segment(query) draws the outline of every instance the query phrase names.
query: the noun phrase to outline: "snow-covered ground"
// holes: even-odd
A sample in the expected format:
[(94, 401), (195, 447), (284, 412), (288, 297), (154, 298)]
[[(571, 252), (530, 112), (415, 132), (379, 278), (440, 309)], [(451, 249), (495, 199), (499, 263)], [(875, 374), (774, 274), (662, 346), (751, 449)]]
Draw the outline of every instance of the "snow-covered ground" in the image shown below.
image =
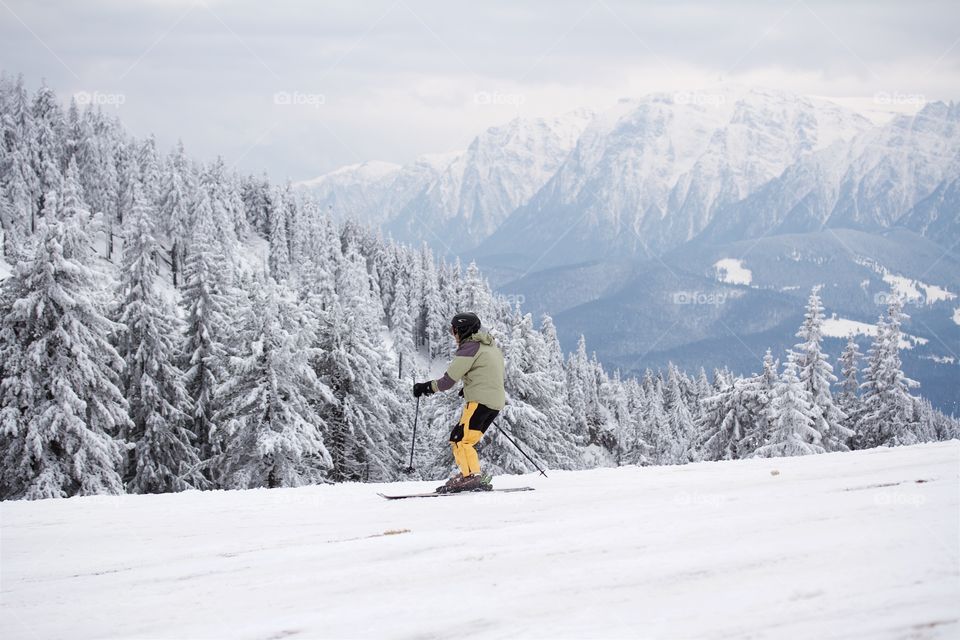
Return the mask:
[[(855, 335), (864, 335), (874, 337), (877, 333), (877, 325), (844, 318), (839, 318), (835, 314), (823, 321), (822, 334), (829, 337), (844, 338)], [(916, 345), (924, 345), (928, 343), (928, 339), (903, 333), (899, 343), (900, 349), (911, 349)]]
[(748, 286), (752, 283), (752, 271), (744, 266), (743, 260), (732, 258), (724, 258), (713, 264), (717, 278), (720, 282)]
[(955, 638), (960, 636), (960, 502), (960, 443), (955, 442), (785, 459), (696, 464), (683, 467), (610, 469), (497, 479), (499, 486), (533, 485), (537, 491), (511, 494), (479, 494), (389, 502), (375, 492), (422, 490), (435, 483), (399, 483), (391, 486), (345, 485), (288, 489), (7, 503), (2, 504), (2, 593), (0, 638), (585, 638)]
[(930, 284), (893, 273), (884, 266), (871, 259), (861, 257), (856, 261), (862, 265), (868, 267), (881, 276), (884, 282), (889, 285), (892, 294), (910, 303), (931, 305), (940, 302), (956, 299), (957, 295), (938, 285)]

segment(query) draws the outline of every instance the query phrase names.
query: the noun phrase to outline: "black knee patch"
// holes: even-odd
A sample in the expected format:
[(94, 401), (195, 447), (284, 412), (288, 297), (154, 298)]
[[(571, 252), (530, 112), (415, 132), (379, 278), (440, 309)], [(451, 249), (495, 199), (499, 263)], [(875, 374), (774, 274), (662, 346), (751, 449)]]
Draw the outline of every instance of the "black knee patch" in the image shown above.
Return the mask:
[(450, 436), (450, 442), (459, 442), (463, 439), (464, 435), (464, 428), (462, 424), (458, 424), (452, 429)]

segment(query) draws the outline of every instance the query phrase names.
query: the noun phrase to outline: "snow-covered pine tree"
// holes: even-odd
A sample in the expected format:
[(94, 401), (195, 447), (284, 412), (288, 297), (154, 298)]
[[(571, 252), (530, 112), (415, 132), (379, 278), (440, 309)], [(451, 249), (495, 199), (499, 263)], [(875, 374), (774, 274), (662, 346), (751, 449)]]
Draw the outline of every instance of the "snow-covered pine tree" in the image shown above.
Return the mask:
[(571, 431), (575, 439), (584, 448), (588, 466), (612, 466), (615, 462), (611, 454), (616, 450), (616, 440), (604, 441), (602, 437), (606, 421), (601, 411), (599, 393), (599, 382), (594, 364), (587, 356), (585, 338), (581, 334), (576, 351), (569, 355), (566, 367), (566, 377), (568, 400), (571, 412)]
[(289, 240), (287, 230), (287, 222), (288, 208), (283, 200), (283, 195), (278, 191), (274, 191), (272, 199), (272, 207), (270, 212), (269, 255), (270, 276), (282, 283), (290, 276), (291, 270), (289, 251)]
[(286, 212), (284, 219), (284, 226), (287, 238), (287, 256), (292, 268), (299, 265), (303, 259), (304, 247), (303, 243), (304, 229), (304, 215), (302, 203), (298, 193), (294, 191), (292, 182), (288, 180), (284, 188), (282, 199)]
[(605, 383), (601, 389), (601, 395), (612, 422), (617, 443), (616, 458), (618, 465), (627, 464), (626, 453), (629, 449), (631, 436), (636, 432), (636, 427), (633, 422), (634, 415), (631, 410), (626, 388), (620, 376), (620, 372), (617, 368), (614, 372), (612, 377), (606, 377)]
[(396, 362), (387, 349), (380, 333), (382, 309), (369, 285), (365, 259), (355, 244), (349, 243), (336, 275), (336, 295), (329, 313), (329, 325), (321, 327), (319, 364), (318, 369), (323, 380), (331, 389), (337, 402), (329, 404), (323, 415), (326, 421), (325, 439), (333, 462), (330, 478), (335, 481), (350, 480), (393, 480), (397, 474), (404, 444), (399, 432), (406, 423), (407, 413), (399, 401), (401, 387), (409, 393), (410, 384), (400, 385), (396, 373)]
[(136, 160), (139, 173), (139, 187), (141, 196), (150, 207), (157, 208), (160, 199), (161, 175), (160, 165), (157, 152), (155, 138), (151, 135), (142, 141), (138, 147)]
[(666, 464), (683, 464), (697, 460), (698, 456), (696, 449), (696, 430), (693, 417), (687, 404), (681, 386), (681, 374), (671, 361), (668, 365), (668, 376), (665, 388), (664, 402), (668, 428), (669, 445), (666, 451), (667, 455)]
[(49, 215), (44, 219), (30, 259), (18, 263), (14, 275), (2, 284), (13, 293), (2, 297), (10, 303), (0, 311), (0, 358), (3, 362), (4, 378), (0, 384), (0, 427), (4, 445), (0, 467), (0, 496), (33, 499), (124, 492), (119, 467), (122, 461), (122, 444), (113, 437), (128, 426), (127, 404), (117, 384), (124, 362), (107, 338), (119, 328), (105, 316), (104, 275), (95, 269), (95, 255), (85, 229), (89, 216), (81, 197), (75, 162), (68, 165), (61, 219)]
[(802, 341), (795, 346), (799, 379), (819, 409), (819, 417), (814, 426), (821, 434), (822, 444), (826, 451), (848, 451), (847, 441), (855, 434), (844, 423), (847, 417), (834, 400), (830, 388), (837, 380), (832, 367), (822, 349), (822, 328), (824, 317), (822, 303), (818, 292), (819, 287), (815, 287), (809, 296), (804, 321), (796, 335)]
[(209, 195), (212, 214), (211, 218), (216, 234), (216, 240), (223, 244), (229, 260), (233, 256), (238, 241), (237, 228), (237, 207), (244, 207), (239, 195), (231, 188), (225, 173), (226, 169), (222, 158), (219, 157), (203, 171), (200, 181), (200, 188), (206, 189)]
[(706, 413), (698, 422), (697, 427), (702, 443), (701, 448), (703, 460), (731, 460), (746, 457), (755, 449), (754, 439), (758, 431), (757, 423), (762, 421), (762, 415), (766, 407), (762, 397), (763, 391), (763, 375), (737, 378), (729, 388), (702, 400)]
[(226, 259), (222, 253), (222, 244), (213, 241), (212, 211), (207, 190), (200, 190), (196, 207), (191, 215), (195, 220), (193, 235), (184, 267), (184, 281), (182, 301), (186, 311), (185, 341), (183, 351), (184, 384), (191, 401), (192, 408), (190, 429), (196, 436), (201, 459), (208, 460), (221, 453), (218, 443), (211, 441), (211, 435), (217, 431), (214, 420), (219, 408), (216, 392), (220, 384), (225, 381), (225, 372), (229, 353), (225, 343), (228, 334), (230, 301), (227, 294), (228, 278)]
[(269, 181), (265, 173), (259, 178), (250, 175), (241, 182), (241, 197), (252, 229), (264, 237), (269, 237), (270, 229), (270, 213), (272, 206)]
[(389, 311), (389, 317), (392, 330), (395, 350), (410, 367), (414, 361), (414, 354), (416, 350), (414, 342), (414, 315), (411, 310), (415, 305), (410, 296), (410, 291), (405, 278), (399, 277), (395, 283)]
[(576, 462), (571, 456), (572, 444), (564, 425), (569, 408), (557, 399), (562, 393), (562, 370), (558, 372), (550, 367), (546, 345), (541, 335), (533, 328), (531, 314), (521, 314), (518, 309), (514, 317), (514, 325), (509, 339), (502, 344), (505, 360), (505, 383), (507, 394), (507, 403), (485, 439), (484, 457), (495, 465), (497, 471), (512, 473), (533, 471), (529, 463), (497, 429), (497, 423), (508, 432), (517, 444), (543, 468), (573, 468)]
[(859, 384), (858, 375), (863, 355), (859, 350), (859, 346), (851, 334), (838, 361), (842, 377), (839, 382), (840, 390), (836, 399), (838, 405), (845, 415), (844, 426), (853, 432), (848, 441), (849, 446), (857, 447), (856, 427), (859, 421), (862, 408), (859, 395)]
[[(64, 131), (63, 148), (64, 155), (62, 160), (65, 163), (64, 170), (71, 159), (76, 159), (79, 153), (81, 142), (84, 136), (81, 114), (75, 97), (71, 97), (68, 107)], [(80, 169), (80, 163), (77, 159), (78, 174)], [(4, 98), (0, 95), (0, 104)], [(2, 112), (2, 103), (0, 105), (0, 112)]]
[[(66, 125), (62, 109), (53, 91), (43, 83), (37, 93), (32, 106), (33, 120), (35, 129), (37, 154), (35, 160), (34, 172), (39, 180), (38, 186), (40, 198), (39, 209), (43, 210), (46, 206), (45, 199), (62, 192), (63, 186), (64, 156), (65, 158), (64, 142)], [(36, 229), (35, 224), (32, 229)]]
[(549, 378), (556, 381), (558, 385), (558, 394), (554, 400), (556, 415), (554, 419), (556, 420), (555, 428), (562, 432), (563, 445), (573, 459), (571, 469), (582, 468), (583, 463), (579, 455), (579, 451), (586, 443), (577, 432), (572, 408), (569, 403), (569, 394), (566, 388), (567, 380), (564, 356), (560, 344), (556, 328), (551, 317), (545, 314), (541, 319), (540, 336), (544, 344), (546, 359), (542, 365)]
[(839, 359), (842, 374), (841, 389), (838, 399), (842, 409), (845, 406), (851, 407), (857, 402), (859, 387), (858, 374), (862, 357), (858, 344), (851, 334)]
[[(111, 231), (117, 226), (118, 206), (121, 201), (121, 185), (120, 168), (117, 162), (123, 143), (123, 132), (115, 122), (109, 121), (98, 111), (93, 111), (89, 106), (84, 117), (89, 118), (94, 138), (90, 151), (91, 163), (81, 174), (83, 193), (89, 198), (92, 209), (94, 229), (90, 233), (102, 235), (106, 249), (113, 250), (113, 238)], [(95, 171), (90, 171), (90, 167), (95, 167)], [(113, 253), (106, 253), (108, 257)]]
[(647, 438), (648, 432), (646, 423), (648, 406), (650, 401), (641, 384), (634, 376), (623, 382), (627, 396), (628, 408), (631, 415), (630, 428), (624, 432), (624, 449), (623, 464), (641, 465), (645, 466), (652, 463), (653, 447)]
[(4, 152), (0, 159), (0, 186), (3, 190), (1, 201), (7, 204), (1, 212), (5, 238), (5, 255), (13, 256), (34, 227), (41, 206), (40, 181), (35, 169), (39, 162), (34, 120), (29, 98), (24, 85), (23, 76), (19, 75), (15, 83), (10, 85), (5, 93), (3, 116), (0, 120), (0, 139)]
[(251, 305), (245, 310), (243, 319), (247, 342), (243, 355), (231, 358), (228, 377), (218, 392), (222, 399), (222, 409), (215, 419), (223, 434), (214, 433), (213, 438), (222, 438), (222, 450), (214, 466), (220, 487), (228, 489), (291, 487), (323, 481), (332, 464), (322, 435), (326, 427), (318, 407), (335, 402), (329, 389), (317, 377), (310, 362), (317, 357), (313, 332), (307, 317), (293, 300), (288, 299), (279, 285), (271, 279), (261, 278), (251, 290)]
[(775, 360), (769, 347), (765, 353), (763, 360), (763, 369), (757, 380), (756, 394), (752, 397), (753, 415), (748, 428), (739, 446), (740, 457), (749, 457), (758, 448), (767, 442), (772, 430), (770, 409), (780, 378), (780, 365), (779, 358)]
[(122, 234), (124, 218), (127, 213), (132, 210), (134, 202), (134, 191), (139, 181), (139, 168), (136, 161), (137, 151), (133, 142), (125, 140), (118, 140), (114, 151), (113, 160), (116, 176), (115, 190), (112, 194), (111, 210), (107, 214), (104, 224), (104, 231), (107, 236), (107, 260), (114, 261), (116, 257), (116, 245)]
[(774, 396), (770, 405), (771, 432), (766, 442), (753, 453), (756, 457), (774, 457), (803, 455), (823, 453), (824, 449), (821, 443), (821, 434), (815, 426), (820, 418), (819, 408), (813, 403), (811, 396), (798, 377), (794, 354), (790, 353), (781, 378), (774, 390)]
[(863, 371), (865, 381), (861, 384), (863, 409), (856, 430), (857, 446), (863, 448), (912, 444), (918, 440), (914, 420), (914, 406), (917, 400), (910, 393), (910, 389), (920, 385), (903, 373), (899, 351), (902, 338), (902, 321), (910, 318), (902, 311), (902, 302), (895, 298), (888, 307), (886, 318), (880, 317), (877, 324), (877, 333), (868, 354), (868, 364)]
[(691, 405), (693, 409), (694, 420), (697, 425), (704, 423), (707, 419), (708, 410), (703, 401), (707, 398), (714, 396), (714, 391), (704, 368), (700, 367), (697, 377), (692, 382), (691, 390), (692, 396), (691, 401)]
[(95, 129), (95, 120), (89, 107), (81, 114), (78, 108), (75, 112), (75, 100), (72, 99), (69, 120), (70, 138), (66, 146), (69, 159), (75, 159), (85, 201), (93, 214), (101, 214), (106, 210), (104, 192), (105, 188), (101, 165), (102, 161), (100, 148), (103, 143)]
[(474, 312), (480, 317), (487, 328), (493, 328), (494, 304), (490, 294), (490, 289), (475, 263), (471, 262), (467, 269), (461, 288), (457, 312)]
[(171, 153), (161, 172), (158, 194), (158, 208), (162, 226), (170, 243), (170, 261), (173, 286), (180, 287), (183, 283), (182, 271), (187, 247), (190, 241), (193, 222), (191, 215), (191, 200), (206, 197), (206, 206), (209, 207), (209, 195), (204, 193), (195, 193), (197, 187), (193, 183), (192, 178), (182, 142), (178, 142), (176, 149)]
[(650, 376), (650, 391), (646, 394), (647, 404), (644, 414), (644, 426), (643, 431), (650, 446), (650, 452), (649, 457), (651, 464), (658, 465), (667, 464), (669, 450), (672, 442), (669, 433), (669, 425), (664, 403), (664, 392), (662, 378)]
[(438, 269), (434, 262), (433, 254), (425, 244), (420, 253), (422, 264), (423, 281), (422, 285), (423, 297), (421, 301), (422, 311), (422, 325), (424, 329), (424, 337), (428, 359), (432, 359), (446, 353), (449, 348), (450, 338), (448, 331), (449, 322), (452, 316), (448, 315), (449, 310), (443, 300), (443, 291)]
[(190, 400), (185, 388), (183, 373), (175, 363), (177, 337), (182, 330), (175, 308), (161, 289), (158, 263), (160, 248), (155, 235), (156, 210), (138, 186), (134, 195), (134, 207), (125, 220), (120, 296), (122, 329), (119, 353), (125, 359), (124, 387), (132, 422), (123, 439), (135, 445), (127, 471), (127, 487), (133, 493), (166, 493), (204, 486), (194, 434), (187, 428)]

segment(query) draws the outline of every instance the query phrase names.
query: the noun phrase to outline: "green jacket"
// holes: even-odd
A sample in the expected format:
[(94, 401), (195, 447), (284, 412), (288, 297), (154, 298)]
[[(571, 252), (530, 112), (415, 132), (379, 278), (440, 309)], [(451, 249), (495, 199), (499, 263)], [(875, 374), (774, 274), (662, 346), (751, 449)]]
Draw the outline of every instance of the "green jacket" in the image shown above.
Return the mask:
[(463, 380), (463, 397), (468, 402), (477, 402), (495, 410), (501, 410), (505, 405), (504, 376), (504, 361), (502, 353), (488, 333), (480, 331), (461, 341), (454, 358), (443, 377), (432, 382), (435, 391), (445, 391), (451, 389), (459, 380)]

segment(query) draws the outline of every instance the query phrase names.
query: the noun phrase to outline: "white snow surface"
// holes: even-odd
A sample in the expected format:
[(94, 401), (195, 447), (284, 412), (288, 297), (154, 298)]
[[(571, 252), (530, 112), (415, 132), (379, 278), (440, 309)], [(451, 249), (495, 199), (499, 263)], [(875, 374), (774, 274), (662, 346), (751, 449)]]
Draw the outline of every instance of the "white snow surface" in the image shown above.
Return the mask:
[(955, 299), (957, 295), (938, 285), (930, 284), (890, 272), (887, 268), (873, 260), (860, 257), (857, 262), (872, 269), (882, 277), (883, 281), (890, 285), (892, 293), (907, 302), (928, 305)]
[[(822, 335), (830, 337), (843, 338), (855, 335), (877, 336), (877, 325), (838, 317), (834, 314), (831, 318), (824, 319), (822, 329)], [(917, 345), (926, 345), (929, 341), (925, 338), (902, 333), (899, 345), (900, 349), (910, 349)]]
[(353, 484), (288, 489), (170, 494), (3, 503), (0, 638), (143, 638), (585, 638), (956, 638), (960, 633), (960, 575), (958, 571), (960, 442), (781, 459), (763, 459), (655, 468), (625, 468), (496, 478), (499, 487), (533, 485), (537, 491), (511, 494), (477, 494), (388, 502), (375, 492), (425, 491), (437, 483)]
[(4, 258), (0, 257), (0, 281), (12, 275), (12, 267), (6, 262)]
[(744, 266), (743, 260), (732, 258), (724, 258), (713, 264), (718, 280), (725, 283), (749, 286), (752, 281), (752, 271)]

